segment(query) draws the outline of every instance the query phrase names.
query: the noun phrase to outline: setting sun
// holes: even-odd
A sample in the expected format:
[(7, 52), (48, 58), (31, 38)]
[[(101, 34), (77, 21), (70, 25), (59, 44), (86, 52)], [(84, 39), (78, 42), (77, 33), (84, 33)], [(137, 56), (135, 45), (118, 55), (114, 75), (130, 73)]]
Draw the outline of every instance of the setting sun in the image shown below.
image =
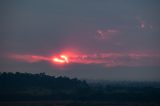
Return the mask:
[(68, 56), (64, 55), (60, 55), (60, 57), (55, 57), (51, 60), (53, 60), (53, 62), (60, 63), (69, 63)]

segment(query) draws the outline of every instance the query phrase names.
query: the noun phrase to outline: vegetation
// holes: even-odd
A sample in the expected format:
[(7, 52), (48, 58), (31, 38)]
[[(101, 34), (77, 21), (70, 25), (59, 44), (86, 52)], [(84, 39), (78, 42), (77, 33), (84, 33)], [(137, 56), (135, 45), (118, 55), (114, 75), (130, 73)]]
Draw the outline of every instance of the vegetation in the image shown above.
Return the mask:
[(159, 83), (149, 83), (151, 84), (145, 83), (141, 84), (137, 83), (116, 83), (112, 82), (105, 84), (94, 84), (96, 83), (89, 84), (85, 82), (87, 81), (83, 81), (76, 79), (72, 79), (65, 77), (59, 77), (49, 76), (44, 73), (36, 74), (22, 73), (16, 72), (18, 73), (7, 73), (3, 72), (5, 73), (0, 73), (0, 101), (38, 101), (43, 100), (43, 101), (47, 100), (58, 101), (112, 101), (117, 101), (119, 102), (124, 101), (128, 101), (135, 102), (133, 101), (154, 102), (159, 102), (160, 94), (160, 88)]
[(60, 77), (54, 78), (56, 77), (45, 75), (44, 73), (36, 74), (22, 73), (16, 72), (18, 73), (1, 73), (0, 76), (0, 100), (42, 100), (63, 100), (78, 99), (79, 97), (78, 95), (82, 93), (84, 94), (88, 92), (89, 88), (86, 82), (75, 79), (70, 79), (66, 77)]

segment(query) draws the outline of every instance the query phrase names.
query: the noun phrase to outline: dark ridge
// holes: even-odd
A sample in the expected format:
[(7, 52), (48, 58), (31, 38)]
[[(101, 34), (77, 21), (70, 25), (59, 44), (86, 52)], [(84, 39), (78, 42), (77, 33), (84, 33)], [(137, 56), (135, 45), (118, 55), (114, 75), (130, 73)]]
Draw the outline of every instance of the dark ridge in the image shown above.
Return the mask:
[(88, 84), (84, 81), (79, 80), (75, 78), (73, 79), (72, 79), (65, 77), (60, 76), (60, 77), (49, 76), (44, 73), (37, 74), (23, 73), (15, 72), (17, 73), (9, 73), (3, 72), (5, 73), (0, 73), (0, 101), (11, 100), (11, 101), (18, 100), (60, 100), (66, 100), (77, 99), (81, 96), (77, 96), (80, 94), (86, 94), (84, 93), (88, 92), (89, 88)]
[(67, 77), (56, 77), (47, 75), (44, 73), (37, 74), (23, 73), (9, 73), (3, 72), (5, 73), (0, 73), (0, 101), (95, 101), (126, 102), (158, 102), (159, 104), (160, 92), (160, 88), (159, 83), (152, 83), (148, 85), (148, 83), (144, 84), (136, 83), (131, 82), (131, 83), (127, 82), (119, 83), (109, 82), (104, 84), (102, 83), (86, 83), (86, 81), (79, 80), (75, 78), (71, 79)]

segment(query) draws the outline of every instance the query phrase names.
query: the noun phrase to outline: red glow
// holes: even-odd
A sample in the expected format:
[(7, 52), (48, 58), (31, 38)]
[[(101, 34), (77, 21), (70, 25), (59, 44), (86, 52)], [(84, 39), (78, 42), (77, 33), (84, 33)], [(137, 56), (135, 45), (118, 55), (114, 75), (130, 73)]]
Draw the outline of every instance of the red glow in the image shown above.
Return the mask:
[(69, 63), (68, 56), (64, 55), (60, 55), (60, 57), (54, 57), (52, 60), (57, 63)]
[(103, 65), (107, 67), (114, 67), (125, 66), (129, 67), (149, 66), (160, 66), (160, 61), (159, 63), (160, 57), (160, 52), (146, 51), (137, 51), (119, 52), (113, 52), (103, 51), (105, 52), (100, 52), (91, 54), (70, 52), (64, 52), (57, 55), (53, 54), (55, 55), (53, 57), (49, 57), (40, 55), (24, 54), (8, 54), (7, 57), (8, 59), (12, 59), (18, 61), (33, 63), (37, 62), (41, 62), (46, 61), (51, 62), (54, 64), (61, 64), (59, 65), (68, 64), (66, 63), (71, 64), (77, 63), (80, 64), (96, 64)]
[(64, 59), (64, 60), (67, 64), (69, 61), (67, 56), (63, 55), (59, 56), (63, 59)]

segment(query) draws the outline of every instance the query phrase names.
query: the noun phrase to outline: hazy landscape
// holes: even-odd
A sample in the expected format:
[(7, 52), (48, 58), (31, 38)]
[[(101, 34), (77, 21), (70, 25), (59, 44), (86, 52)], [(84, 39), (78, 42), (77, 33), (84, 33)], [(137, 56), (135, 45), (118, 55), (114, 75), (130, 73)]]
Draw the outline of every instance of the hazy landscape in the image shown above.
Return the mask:
[(157, 106), (160, 104), (159, 100), (160, 96), (160, 83), (158, 82), (135, 82), (125, 81), (121, 82), (121, 81), (117, 82), (113, 81), (97, 82), (93, 82), (87, 83), (87, 82), (83, 80), (83, 81), (76, 79), (72, 79), (65, 77), (57, 77), (45, 75), (45, 73), (35, 74), (26, 73), (22, 73), (16, 72), (18, 73), (0, 73), (0, 104), (5, 106), (25, 106), (53, 106), (88, 106), (88, 105), (95, 106), (125, 106), (131, 105), (146, 106)]
[(0, 0), (0, 106), (160, 106), (160, 0)]

